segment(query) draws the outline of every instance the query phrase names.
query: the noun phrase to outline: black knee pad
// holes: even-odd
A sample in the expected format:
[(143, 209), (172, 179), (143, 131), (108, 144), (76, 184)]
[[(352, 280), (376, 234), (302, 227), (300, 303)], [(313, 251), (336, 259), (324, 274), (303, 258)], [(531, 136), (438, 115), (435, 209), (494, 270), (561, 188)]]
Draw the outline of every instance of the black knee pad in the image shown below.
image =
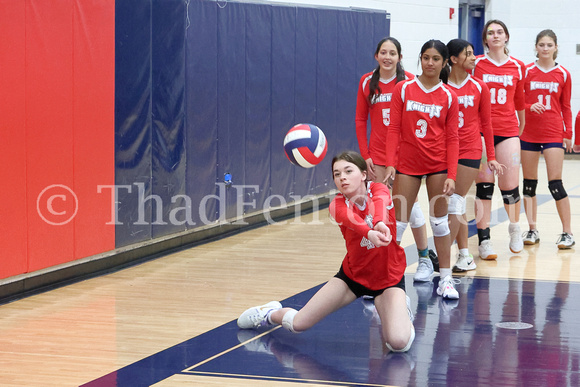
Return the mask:
[(501, 190), (501, 192), (504, 203), (508, 205), (517, 203), (520, 200), (519, 187), (515, 187), (517, 188), (510, 190), (503, 191), (505, 190)]
[(552, 180), (548, 182), (549, 189), (553, 197), (556, 201), (563, 199), (567, 197), (567, 193), (564, 188), (562, 181), (563, 180)]
[(492, 200), (494, 188), (495, 183), (477, 183), (476, 186), (476, 197), (481, 200)]
[(523, 182), (523, 195), (527, 197), (535, 197), (536, 195), (536, 189), (538, 181), (537, 179), (524, 179)]

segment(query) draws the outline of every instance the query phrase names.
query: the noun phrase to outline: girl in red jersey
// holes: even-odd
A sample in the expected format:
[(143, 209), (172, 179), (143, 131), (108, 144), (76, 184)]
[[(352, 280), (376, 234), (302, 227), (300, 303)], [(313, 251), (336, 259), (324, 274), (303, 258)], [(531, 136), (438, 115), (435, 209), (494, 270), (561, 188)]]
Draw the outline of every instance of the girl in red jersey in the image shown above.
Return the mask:
[(406, 266), (406, 259), (404, 249), (395, 243), (390, 243), (395, 232), (395, 216), (388, 188), (383, 183), (367, 182), (367, 163), (357, 152), (348, 151), (334, 157), (331, 164), (334, 181), (340, 193), (335, 197), (330, 206), (330, 214), (339, 225), (346, 243), (347, 252), (339, 272), (324, 285), (308, 302), (302, 309), (282, 308), (281, 304), (276, 301), (246, 310), (238, 319), (238, 326), (243, 329), (257, 328), (278, 323), (292, 332), (301, 332), (307, 330), (331, 313), (349, 304), (359, 297), (364, 296), (374, 297), (375, 306), (381, 320), (383, 337), (389, 350), (399, 352), (408, 351), (415, 337), (409, 299), (405, 293), (404, 273)]
[(439, 255), (440, 277), (437, 293), (444, 298), (456, 299), (460, 296), (454, 286), (450, 261), (450, 238), (447, 212), (448, 208), (447, 197), (454, 193), (459, 149), (458, 138), (458, 107), (457, 96), (441, 81), (440, 76), (446, 81), (447, 76), (446, 67), (448, 52), (446, 45), (438, 40), (430, 40), (423, 45), (420, 56), (422, 74), (412, 80), (398, 83), (394, 89), (391, 110), (391, 122), (387, 132), (386, 153), (387, 171), (386, 178), (396, 179), (393, 184), (393, 197), (398, 200), (396, 207), (397, 232), (400, 232), (400, 225), (406, 223), (411, 211), (409, 204), (414, 202), (420, 189), (422, 177), (426, 175), (426, 183), (430, 204), (430, 223), (433, 231), (435, 246)]
[(524, 206), (529, 225), (529, 231), (524, 234), (524, 244), (531, 245), (538, 243), (540, 239), (536, 224), (537, 207), (536, 190), (538, 179), (538, 165), (540, 153), (543, 153), (546, 164), (550, 191), (556, 202), (556, 206), (563, 226), (563, 231), (556, 243), (560, 249), (570, 249), (575, 243), (571, 229), (570, 201), (562, 183), (562, 171), (565, 150), (572, 153), (572, 115), (570, 102), (571, 96), (571, 79), (569, 71), (555, 62), (558, 48), (556, 34), (548, 29), (540, 32), (536, 38), (537, 61), (526, 66), (525, 86), (526, 108), (526, 125), (521, 137), (523, 181)]
[(451, 71), (449, 75), (448, 86), (458, 95), (459, 109), (459, 157), (455, 189), (455, 193), (450, 198), (449, 203), (450, 237), (452, 242), (456, 239), (459, 252), (453, 271), (458, 272), (472, 270), (476, 268), (473, 257), (468, 250), (468, 233), (467, 220), (465, 216), (466, 209), (465, 197), (478, 174), (482, 155), (482, 133), (486, 144), (487, 160), (487, 167), (496, 174), (501, 173), (502, 167), (495, 159), (495, 154), (493, 142), (493, 130), (491, 124), (491, 111), (490, 94), (486, 84), (470, 75), (475, 66), (475, 57), (473, 53), (473, 45), (464, 39), (453, 39), (446, 45), (449, 51)]
[[(490, 91), (491, 111), (495, 150), (497, 161), (506, 166), (503, 174), (498, 175), (498, 183), (510, 223), (508, 229), (510, 237), (509, 249), (514, 253), (523, 251), (523, 241), (519, 224), (520, 206), (519, 182), (520, 148), (519, 136), (525, 124), (524, 78), (525, 66), (522, 62), (508, 55), (507, 44), (509, 40), (509, 33), (505, 24), (498, 20), (490, 20), (485, 24), (482, 35), (483, 44), (487, 49), (487, 53), (477, 58), (473, 75), (486, 83)], [(491, 213), (491, 201), (493, 194), (495, 179), (494, 173), (484, 164), (476, 180), (476, 195), (478, 202), (475, 208), (479, 242), (479, 253), (481, 259), (496, 259), (497, 255), (493, 249), (491, 242), (489, 225)]]
[[(366, 159), (369, 180), (382, 183), (385, 179), (386, 168), (385, 163), (385, 146), (386, 134), (390, 119), (390, 111), (392, 92), (397, 82), (413, 78), (414, 76), (404, 70), (401, 63), (402, 58), (400, 42), (391, 36), (380, 40), (374, 54), (378, 64), (377, 68), (361, 77), (357, 96), (356, 119), (356, 133), (361, 155)], [(422, 212), (418, 200), (413, 205), (409, 222), (417, 247), (420, 262), (430, 268), (431, 274), (438, 269), (436, 261), (437, 257), (433, 251), (428, 249), (428, 241), (424, 216)], [(370, 142), (367, 136), (367, 125), (370, 116), (371, 127)], [(397, 242), (400, 242), (401, 235), (397, 235)]]

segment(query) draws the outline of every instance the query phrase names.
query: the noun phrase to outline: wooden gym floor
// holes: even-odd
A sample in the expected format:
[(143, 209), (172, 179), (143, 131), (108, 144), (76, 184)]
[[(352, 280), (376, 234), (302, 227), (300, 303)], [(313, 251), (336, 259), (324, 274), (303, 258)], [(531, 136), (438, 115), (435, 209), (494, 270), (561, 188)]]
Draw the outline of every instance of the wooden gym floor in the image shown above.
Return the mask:
[[(240, 331), (234, 322), (243, 309), (275, 300), (299, 308), (326, 281), (337, 272), (345, 250), (339, 228), (329, 221), (326, 209), (288, 221), (266, 226), (159, 258), (134, 267), (39, 294), (0, 306), (0, 386), (277, 386), (377, 386), (396, 385), (563, 386), (580, 384), (580, 307), (575, 300), (580, 298), (580, 253), (575, 249), (558, 251), (555, 242), (561, 228), (554, 201), (548, 192), (545, 166), (541, 160), (538, 189), (538, 226), (542, 241), (516, 255), (509, 252), (506, 219), (499, 193), (493, 197), (492, 238), (498, 257), (497, 261), (481, 261), (477, 256), (477, 236), (470, 237), (470, 249), (476, 258), (477, 270), (458, 276), (459, 301), (444, 301), (433, 292), (439, 277), (433, 283), (414, 284), (412, 278), (418, 257), (409, 230), (402, 240), (408, 254), (407, 289), (415, 316), (416, 340), (408, 354), (386, 354), (380, 336), (379, 321), (367, 303), (359, 300), (323, 320), (311, 330), (296, 336), (278, 327), (259, 331)], [(564, 181), (571, 203), (573, 229), (580, 238), (580, 163), (579, 159), (566, 159)], [(421, 190), (422, 209), (427, 212), (425, 188)], [(519, 220), (523, 231), (528, 228), (524, 213)]]

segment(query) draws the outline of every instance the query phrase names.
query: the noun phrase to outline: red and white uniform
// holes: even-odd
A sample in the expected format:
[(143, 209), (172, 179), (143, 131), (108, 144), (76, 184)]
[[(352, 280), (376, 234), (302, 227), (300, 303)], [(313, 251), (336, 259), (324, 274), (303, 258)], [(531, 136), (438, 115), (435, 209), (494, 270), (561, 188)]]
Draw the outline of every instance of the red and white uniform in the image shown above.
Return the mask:
[(459, 142), (459, 159), (481, 159), (482, 149), (481, 135), (483, 135), (486, 145), (487, 159), (490, 161), (495, 160), (495, 154), (493, 134), (493, 129), (491, 123), (491, 106), (489, 88), (480, 80), (469, 75), (459, 86), (449, 81), (448, 85), (456, 94), (458, 98), (459, 112), (459, 124), (458, 128)]
[(576, 133), (574, 142), (576, 146), (577, 145), (580, 145), (580, 111), (579, 111), (576, 117), (575, 122), (575, 133)]
[(482, 56), (478, 56), (476, 60), (476, 66), (473, 72), (473, 76), (482, 80), (488, 86), (490, 93), (492, 125), (495, 136), (512, 137), (519, 135), (519, 125), (516, 111), (520, 111), (525, 109), (524, 88), (525, 66), (523, 62), (510, 56), (503, 63), (499, 63), (493, 60), (487, 54)]
[[(386, 149), (387, 166), (395, 166), (398, 172), (409, 175), (423, 175), (442, 171), (447, 169), (448, 178), (455, 180), (456, 176), (459, 149), (458, 136), (458, 103), (456, 94), (446, 85), (442, 82), (428, 91), (416, 77), (415, 79), (398, 83), (395, 88), (391, 108), (391, 123), (388, 129)], [(397, 158), (397, 149), (400, 145)]]
[[(396, 73), (391, 79), (380, 79), (379, 82), (380, 93), (376, 94), (370, 103), (368, 97), (370, 92), (369, 85), (374, 71), (363, 75), (360, 81), (357, 97), (356, 115), (355, 119), (356, 125), (356, 134), (360, 152), (364, 159), (372, 158), (374, 164), (385, 166), (385, 145), (387, 128), (390, 121), (390, 111), (392, 92), (396, 84)], [(370, 139), (367, 146), (367, 122), (370, 114), (371, 130)], [(405, 71), (406, 79), (411, 79), (415, 76)]]
[[(520, 138), (526, 142), (539, 143), (562, 142), (563, 138), (572, 139), (572, 114), (570, 102), (571, 98), (571, 77), (569, 71), (559, 65), (545, 71), (534, 63), (530, 63), (526, 68), (524, 87), (525, 92), (526, 112), (525, 128)], [(535, 113), (529, 109), (536, 102), (542, 103), (547, 109), (541, 114)]]
[[(343, 271), (351, 279), (371, 290), (379, 290), (398, 284), (404, 274), (406, 266), (406, 256), (403, 248), (396, 243), (394, 239), (396, 232), (396, 222), (394, 209), (391, 197), (387, 187), (381, 183), (367, 182), (367, 199), (363, 209), (339, 193), (332, 201), (329, 208), (330, 214), (338, 224), (345, 240), (347, 252), (342, 264)], [(393, 237), (393, 241), (387, 246), (377, 247), (367, 239), (368, 232), (373, 229), (374, 225), (381, 221), (388, 226)]]

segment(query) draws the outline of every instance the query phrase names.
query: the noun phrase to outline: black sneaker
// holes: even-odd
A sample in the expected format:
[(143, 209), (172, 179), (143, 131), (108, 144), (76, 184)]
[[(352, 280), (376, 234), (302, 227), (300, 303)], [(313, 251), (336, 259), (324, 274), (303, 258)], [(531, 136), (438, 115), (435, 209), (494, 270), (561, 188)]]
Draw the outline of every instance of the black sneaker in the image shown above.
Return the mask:
[(439, 262), (437, 254), (433, 250), (429, 249), (429, 257), (433, 264), (434, 271), (439, 272)]

